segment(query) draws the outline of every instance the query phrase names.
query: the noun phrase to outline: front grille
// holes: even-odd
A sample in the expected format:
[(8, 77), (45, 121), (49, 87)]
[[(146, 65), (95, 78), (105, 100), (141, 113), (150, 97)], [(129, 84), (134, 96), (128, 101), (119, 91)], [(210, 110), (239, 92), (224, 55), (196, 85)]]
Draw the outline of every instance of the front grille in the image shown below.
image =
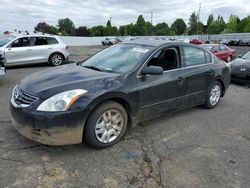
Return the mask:
[(32, 103), (38, 99), (38, 98), (29, 94), (28, 94), (25, 92), (21, 90), (20, 90), (17, 86), (14, 91), (14, 92), (13, 96), (15, 101), (18, 105), (24, 105), (28, 106)]

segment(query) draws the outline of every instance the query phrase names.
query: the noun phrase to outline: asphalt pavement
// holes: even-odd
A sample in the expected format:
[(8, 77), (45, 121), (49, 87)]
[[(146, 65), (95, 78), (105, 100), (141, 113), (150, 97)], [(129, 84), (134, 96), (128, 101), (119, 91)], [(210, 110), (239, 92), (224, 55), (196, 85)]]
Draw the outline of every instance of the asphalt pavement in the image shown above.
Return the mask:
[[(198, 107), (152, 120), (138, 125), (128, 130), (123, 140), (113, 147), (101, 150), (94, 150), (83, 144), (68, 146), (55, 147), (42, 145), (29, 140), (20, 135), (13, 127), (10, 119), (9, 106), (9, 100), (13, 87), (23, 78), (31, 73), (51, 68), (47, 65), (7, 69), (6, 76), (0, 77), (0, 187), (21, 187), (28, 188), (39, 187), (43, 188), (52, 187), (107, 187), (111, 188), (118, 187), (138, 187), (203, 188), (246, 188), (250, 186), (250, 90), (243, 86), (231, 85), (226, 94), (216, 109), (209, 110)], [(73, 56), (72, 60), (79, 60), (88, 57), (88, 50), (84, 56)]]

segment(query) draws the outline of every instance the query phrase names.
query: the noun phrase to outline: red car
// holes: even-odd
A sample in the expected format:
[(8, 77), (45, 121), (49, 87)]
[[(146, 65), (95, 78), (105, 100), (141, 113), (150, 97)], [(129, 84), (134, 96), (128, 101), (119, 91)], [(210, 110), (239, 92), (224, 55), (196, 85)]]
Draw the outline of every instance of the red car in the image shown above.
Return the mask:
[(192, 44), (194, 44), (198, 45), (203, 44), (203, 41), (198, 39), (193, 39), (189, 42)]
[(236, 51), (235, 50), (228, 47), (228, 46), (221, 44), (203, 44), (202, 46), (209, 50), (216, 56), (220, 59), (226, 62), (229, 62), (233, 60), (237, 57)]

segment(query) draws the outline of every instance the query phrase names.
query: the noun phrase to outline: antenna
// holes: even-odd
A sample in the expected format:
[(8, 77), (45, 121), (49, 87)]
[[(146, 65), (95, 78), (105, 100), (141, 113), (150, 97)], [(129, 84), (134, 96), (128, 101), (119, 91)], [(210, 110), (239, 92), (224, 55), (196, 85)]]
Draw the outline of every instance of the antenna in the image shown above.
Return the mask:
[(197, 34), (198, 36), (199, 26), (200, 15), (201, 7), (201, 3), (199, 3), (199, 9), (197, 17)]

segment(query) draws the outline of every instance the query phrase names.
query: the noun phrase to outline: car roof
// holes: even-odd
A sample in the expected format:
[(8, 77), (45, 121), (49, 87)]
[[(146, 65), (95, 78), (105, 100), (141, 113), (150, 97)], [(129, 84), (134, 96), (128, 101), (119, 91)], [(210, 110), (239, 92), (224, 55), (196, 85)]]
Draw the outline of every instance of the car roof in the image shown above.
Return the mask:
[[(156, 47), (169, 44), (184, 44), (184, 42), (175, 41), (167, 40), (157, 40), (141, 39), (135, 39), (137, 40), (128, 41), (120, 42), (124, 44), (129, 44), (142, 45)], [(186, 42), (185, 44), (187, 44)]]
[(133, 44), (137, 45), (150, 46), (156, 48), (158, 48), (162, 46), (171, 45), (181, 45), (190, 46), (202, 49), (204, 50), (204, 48), (202, 48), (202, 46), (192, 44), (178, 41), (166, 40), (156, 40), (140, 39), (136, 39), (138, 40), (126, 41), (120, 43), (123, 44)]
[(200, 46), (217, 46), (222, 45), (224, 44), (203, 44)]
[(54, 35), (42, 34), (28, 34), (30, 35), (24, 34), (9, 34), (9, 36), (12, 36), (17, 38), (24, 37), (53, 37), (57, 38), (59, 36)]

